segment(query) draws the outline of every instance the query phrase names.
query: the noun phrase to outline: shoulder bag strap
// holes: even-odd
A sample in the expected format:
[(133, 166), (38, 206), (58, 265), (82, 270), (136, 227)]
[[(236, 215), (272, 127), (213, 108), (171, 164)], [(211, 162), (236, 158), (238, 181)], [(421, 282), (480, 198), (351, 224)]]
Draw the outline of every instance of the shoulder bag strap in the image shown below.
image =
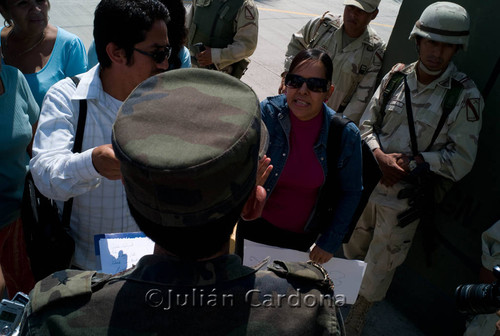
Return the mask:
[[(87, 99), (82, 99), (84, 100), (80, 100), (79, 113), (78, 121), (75, 138), (74, 144), (72, 152), (77, 153), (81, 152), (84, 132), (86, 120), (87, 110)], [(71, 215), (72, 210), (73, 198), (71, 198), (64, 202), (62, 217), (62, 223), (63, 227), (69, 227)], [(75, 76), (71, 77), (77, 88), (80, 80)]]
[[(314, 30), (313, 36), (308, 42), (307, 47), (306, 45), (307, 49), (315, 47), (313, 45), (317, 38), (320, 36), (319, 31), (320, 28), (326, 21), (327, 16), (326, 16), (329, 12), (330, 11), (326, 11), (322, 16), (316, 27), (315, 32)], [(323, 32), (322, 32), (321, 36), (326, 33), (329, 29), (328, 24), (325, 24), (326, 28), (327, 29)]]
[(330, 126), (327, 143), (327, 157), (328, 175), (332, 176), (332, 172), (336, 171), (338, 165), (337, 164), (342, 148), (341, 144), (343, 131), (345, 126), (352, 120), (342, 117), (341, 113), (336, 113), (333, 117), (330, 122)]

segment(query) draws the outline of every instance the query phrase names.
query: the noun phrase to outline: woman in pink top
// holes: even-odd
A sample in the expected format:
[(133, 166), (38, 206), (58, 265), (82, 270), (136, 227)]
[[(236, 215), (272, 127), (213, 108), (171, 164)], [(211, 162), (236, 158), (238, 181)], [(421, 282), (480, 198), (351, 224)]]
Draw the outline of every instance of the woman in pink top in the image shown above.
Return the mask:
[(270, 143), (266, 154), (271, 160), (273, 168), (264, 186), (267, 192), (267, 201), (260, 219), (252, 221), (241, 221), (238, 225), (238, 253), (242, 252), (242, 238), (266, 244), (306, 251), (311, 248), (310, 259), (320, 263), (327, 262), (340, 245), (356, 208), (362, 191), (361, 170), (361, 144), (359, 131), (353, 123), (349, 123), (344, 129), (342, 136), (341, 153), (338, 162), (338, 171), (341, 187), (340, 201), (333, 205), (336, 209), (334, 219), (322, 227), (328, 227), (320, 234), (310, 228), (316, 225), (314, 216), (319, 193), (324, 184), (327, 171), (327, 157), (326, 147), (331, 118), (336, 113), (324, 104), (333, 92), (334, 88), (330, 81), (333, 72), (331, 58), (325, 53), (315, 48), (298, 53), (291, 64), (289, 72), (285, 78), (286, 90), (285, 94), (268, 98), (261, 103), (262, 118), (268, 130)]

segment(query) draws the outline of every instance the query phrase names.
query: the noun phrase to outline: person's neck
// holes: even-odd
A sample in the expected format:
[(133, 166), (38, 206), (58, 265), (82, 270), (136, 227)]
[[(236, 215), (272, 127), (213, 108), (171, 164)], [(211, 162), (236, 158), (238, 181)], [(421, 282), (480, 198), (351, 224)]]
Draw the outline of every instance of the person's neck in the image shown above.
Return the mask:
[(12, 26), (9, 31), (6, 27), (7, 34), (5, 43), (6, 41), (7, 45), (10, 42), (14, 42), (25, 45), (29, 45), (39, 40), (42, 35), (45, 34), (48, 29), (47, 25), (43, 30), (39, 31), (28, 31), (19, 29), (17, 26)]
[(364, 28), (366, 29), (354, 31), (350, 31), (346, 29), (345, 24), (344, 26), (344, 32), (348, 37), (352, 39), (356, 39), (360, 37), (367, 29), (367, 27)]
[[(229, 240), (219, 251), (208, 257), (197, 259), (195, 260), (199, 262), (210, 260), (225, 255), (230, 254), (229, 251)], [(157, 244), (155, 244), (154, 250), (153, 254), (158, 255), (166, 255), (175, 257), (180, 258), (177, 255), (169, 251)]]
[(100, 68), (100, 73), (99, 75), (102, 83), (103, 91), (114, 98), (118, 100), (123, 102), (129, 95), (134, 88), (129, 85), (127, 80), (118, 72), (114, 70), (112, 66), (107, 68)]
[(446, 69), (442, 70), (438, 72), (434, 72), (427, 70), (427, 68), (420, 62), (422, 61), (418, 61), (416, 68), (417, 80), (421, 83), (426, 85), (432, 82), (441, 76), (442, 74)]

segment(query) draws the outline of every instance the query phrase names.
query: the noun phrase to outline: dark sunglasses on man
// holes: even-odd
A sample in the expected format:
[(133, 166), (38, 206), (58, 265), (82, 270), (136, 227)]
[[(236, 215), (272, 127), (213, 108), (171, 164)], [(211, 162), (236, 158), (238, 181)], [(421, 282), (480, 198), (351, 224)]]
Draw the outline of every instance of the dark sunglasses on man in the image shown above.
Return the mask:
[(142, 54), (150, 57), (158, 64), (162, 63), (165, 59), (170, 57), (172, 48), (170, 47), (172, 46), (167, 45), (167, 46), (159, 48), (152, 52), (148, 52), (135, 48), (133, 49), (136, 51)]
[(328, 91), (328, 85), (329, 81), (327, 79), (317, 78), (305, 78), (301, 76), (294, 74), (288, 73), (285, 78), (285, 86), (296, 89), (301, 88), (304, 82), (305, 82), (309, 90), (315, 92), (324, 92)]

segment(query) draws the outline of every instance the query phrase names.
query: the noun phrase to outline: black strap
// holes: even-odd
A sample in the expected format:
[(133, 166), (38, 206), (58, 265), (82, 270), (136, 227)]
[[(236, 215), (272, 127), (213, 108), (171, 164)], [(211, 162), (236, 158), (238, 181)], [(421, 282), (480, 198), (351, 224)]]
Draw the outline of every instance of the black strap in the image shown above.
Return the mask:
[(328, 136), (327, 145), (327, 158), (328, 172), (331, 172), (331, 174), (337, 170), (338, 160), (340, 156), (342, 148), (341, 144), (344, 127), (349, 123), (352, 122), (350, 119), (342, 117), (341, 113), (336, 113), (333, 117), (330, 122), (330, 128)]
[(411, 144), (413, 156), (417, 156), (419, 152), (418, 151), (418, 146), (416, 138), (416, 134), (414, 124), (414, 122), (412, 106), (410, 90), (407, 83), (407, 79), (406, 74), (403, 78), (404, 82), (405, 90), (406, 112), (407, 110), (408, 125), (410, 134)]
[(330, 223), (331, 219), (333, 218), (335, 207), (338, 201), (338, 192), (340, 189), (340, 182), (338, 176), (338, 161), (342, 148), (341, 143), (344, 126), (353, 121), (347, 118), (343, 118), (341, 114), (335, 114), (331, 120), (329, 129), (326, 149), (327, 155), (327, 174), (325, 177), (325, 181), (319, 192), (315, 216), (318, 226), (316, 231), (323, 232)]
[(451, 87), (446, 93), (443, 101), (442, 106), (443, 111), (435, 131), (431, 140), (425, 151), (425, 152), (429, 151), (437, 138), (446, 120), (451, 112), (455, 106), (462, 91), (463, 87), (461, 83), (454, 79), (451, 79)]
[[(77, 125), (74, 144), (72, 151), (73, 153), (77, 153), (81, 152), (87, 113), (87, 101), (84, 99), (80, 100), (79, 113), (78, 123)], [(62, 217), (62, 223), (63, 227), (69, 227), (71, 215), (72, 210), (73, 198), (71, 198), (64, 202)], [(76, 86), (77, 87), (79, 83), (80, 79), (75, 76), (71, 77), (71, 78)]]
[[(461, 83), (453, 79), (451, 81), (451, 88), (447, 91), (443, 100), (442, 107), (442, 113), (440, 119), (429, 144), (425, 150), (425, 152), (429, 151), (434, 143), (443, 127), (446, 120), (456, 104), (463, 88)], [(406, 106), (408, 121), (408, 125), (410, 134), (413, 157), (414, 156), (418, 155), (418, 145), (416, 139), (416, 135), (414, 126), (414, 122), (412, 108), (410, 91), (407, 82), (406, 76), (404, 76), (405, 94)]]
[(483, 99), (486, 101), (499, 75), (500, 71), (500, 57), (499, 57), (491, 74), (483, 90)]
[(376, 132), (378, 135), (381, 131), (382, 126), (385, 115), (385, 110), (389, 100), (395, 90), (399, 85), (402, 81), (405, 75), (401, 72), (394, 72), (388, 82), (382, 93), (382, 101), (380, 109), (380, 116), (374, 126)]

